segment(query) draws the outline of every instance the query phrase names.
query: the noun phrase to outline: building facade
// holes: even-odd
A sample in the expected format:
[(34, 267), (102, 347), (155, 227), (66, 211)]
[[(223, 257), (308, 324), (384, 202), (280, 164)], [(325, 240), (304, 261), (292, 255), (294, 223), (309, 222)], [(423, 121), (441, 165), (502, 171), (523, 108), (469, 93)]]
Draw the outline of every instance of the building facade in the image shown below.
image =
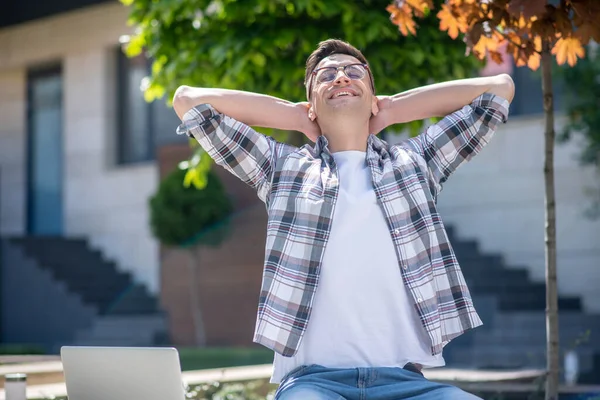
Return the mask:
[[(156, 189), (161, 175), (188, 154), (186, 140), (173, 134), (179, 120), (163, 100), (148, 104), (143, 99), (139, 86), (149, 67), (145, 58), (128, 59), (121, 53), (119, 38), (132, 33), (127, 25), (128, 9), (116, 1), (61, 1), (51, 10), (43, 9), (33, 16), (13, 5), (13, 19), (4, 16), (0, 23), (0, 236), (49, 236), (83, 238), (153, 295), (162, 294), (162, 306), (167, 312), (173, 342), (191, 343), (188, 299), (185, 293), (185, 271), (164, 266), (185, 262), (181, 255), (161, 249), (150, 231), (148, 201)], [(525, 269), (534, 282), (544, 281), (543, 120), (539, 79), (526, 70), (505, 65), (516, 81), (516, 96), (509, 119), (485, 151), (471, 163), (461, 168), (448, 182), (440, 197), (440, 211), (459, 239), (476, 241), (483, 251), (500, 255), (507, 265)], [(600, 222), (584, 215), (591, 201), (585, 189), (598, 184), (597, 170), (580, 167), (577, 159), (579, 144), (575, 140), (556, 148), (556, 185), (558, 208), (558, 233), (559, 293), (579, 297), (585, 313), (600, 314), (600, 297), (595, 293), (600, 282)], [(223, 175), (236, 206), (238, 230), (220, 249), (207, 251), (206, 262), (214, 270), (227, 263), (221, 277), (203, 282), (203, 302), (213, 302), (225, 290), (245, 293), (237, 299), (243, 310), (218, 311), (212, 319), (243, 318), (244, 336), (249, 343), (260, 282), (265, 217), (263, 207), (250, 198), (249, 192)], [(222, 326), (213, 332), (214, 344), (242, 343), (238, 336), (225, 339), (232, 329), (223, 321)], [(229, 246), (247, 250), (232, 253)], [(400, 137), (389, 136), (391, 142)]]

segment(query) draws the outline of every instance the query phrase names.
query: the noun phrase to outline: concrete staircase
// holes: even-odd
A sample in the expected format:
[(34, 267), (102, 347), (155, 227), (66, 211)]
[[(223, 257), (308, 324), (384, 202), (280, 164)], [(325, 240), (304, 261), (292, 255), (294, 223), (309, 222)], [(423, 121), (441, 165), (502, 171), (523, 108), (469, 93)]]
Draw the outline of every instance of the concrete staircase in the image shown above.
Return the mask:
[[(25, 336), (28, 343), (41, 345), (51, 352), (55, 352), (63, 345), (153, 346), (166, 343), (166, 320), (158, 305), (158, 300), (141, 285), (134, 282), (129, 274), (119, 271), (114, 263), (105, 259), (101, 253), (91, 248), (85, 240), (56, 237), (20, 237), (1, 240), (3, 247), (0, 272), (4, 276), (2, 308), (8, 310), (8, 317), (4, 311), (1, 325), (13, 342)], [(49, 335), (35, 321), (52, 321), (61, 326), (60, 333)], [(10, 309), (19, 302), (29, 305), (27, 309), (17, 313)], [(11, 289), (11, 283), (20, 287)]]
[[(545, 292), (545, 284), (531, 280), (526, 268), (507, 268), (501, 256), (492, 254), (484, 254), (479, 249), (476, 241), (459, 240), (451, 227), (448, 233), (478, 311), (484, 323), (483, 326), (469, 332), (454, 340), (445, 349), (444, 354), (448, 367), (504, 369), (525, 368), (544, 368), (546, 363)], [(580, 297), (559, 296), (560, 345), (562, 354), (571, 349), (575, 350), (580, 358), (581, 383), (597, 383), (600, 375), (600, 315), (586, 314), (582, 308)]]
[(99, 251), (90, 248), (84, 239), (70, 239), (59, 237), (36, 237), (32, 236), (12, 239), (12, 243), (22, 248), (26, 255), (36, 260), (41, 268), (49, 270), (56, 279), (65, 283), (69, 290), (79, 295), (85, 303), (94, 305), (100, 314), (151, 314), (157, 312), (157, 299), (148, 294), (145, 287), (135, 283), (129, 274), (119, 271), (114, 262), (105, 259)]
[(139, 315), (106, 315), (97, 317), (89, 328), (80, 330), (76, 332), (73, 344), (78, 345), (111, 346), (121, 346), (125, 343), (129, 346), (141, 346), (156, 345), (164, 342), (164, 319), (162, 315), (158, 314), (143, 314)]

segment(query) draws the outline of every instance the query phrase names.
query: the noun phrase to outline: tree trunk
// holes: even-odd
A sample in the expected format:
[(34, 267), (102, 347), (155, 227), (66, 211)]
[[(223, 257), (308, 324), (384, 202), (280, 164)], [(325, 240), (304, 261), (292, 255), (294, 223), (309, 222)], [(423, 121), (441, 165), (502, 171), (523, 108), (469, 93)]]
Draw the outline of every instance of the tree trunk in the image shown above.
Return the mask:
[(196, 346), (206, 346), (206, 338), (204, 328), (199, 296), (199, 275), (198, 271), (200, 267), (198, 254), (197, 253), (198, 249), (192, 247), (188, 250), (190, 256), (188, 265), (190, 281), (189, 289), (190, 301), (190, 309), (192, 316), (194, 331), (195, 342)]
[(550, 43), (546, 40), (543, 45), (541, 60), (543, 100), (545, 119), (545, 148), (544, 169), (545, 191), (545, 256), (546, 302), (547, 358), (547, 374), (545, 400), (558, 400), (559, 369), (559, 344), (558, 311), (556, 248), (556, 211), (554, 177), (554, 147), (555, 139), (552, 76), (552, 57), (550, 51)]

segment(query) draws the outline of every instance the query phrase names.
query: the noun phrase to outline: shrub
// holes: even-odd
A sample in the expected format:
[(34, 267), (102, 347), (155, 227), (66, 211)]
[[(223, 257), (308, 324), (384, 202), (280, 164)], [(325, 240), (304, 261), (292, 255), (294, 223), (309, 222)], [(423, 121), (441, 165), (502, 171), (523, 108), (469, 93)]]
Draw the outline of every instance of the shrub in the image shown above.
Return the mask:
[(198, 385), (187, 388), (186, 398), (192, 400), (268, 400), (273, 399), (276, 388), (272, 387), (273, 385), (268, 384), (268, 380), (258, 380), (247, 382), (230, 382), (224, 383), (216, 382), (208, 384)]
[(217, 244), (224, 234), (223, 230), (226, 225), (226, 220), (232, 210), (232, 204), (220, 180), (212, 170), (208, 173), (206, 186), (201, 190), (192, 186), (186, 187), (183, 182), (187, 171), (178, 168), (162, 180), (155, 195), (150, 200), (150, 221), (152, 232), (161, 243), (172, 246), (181, 246), (190, 245), (200, 241), (207, 244)]

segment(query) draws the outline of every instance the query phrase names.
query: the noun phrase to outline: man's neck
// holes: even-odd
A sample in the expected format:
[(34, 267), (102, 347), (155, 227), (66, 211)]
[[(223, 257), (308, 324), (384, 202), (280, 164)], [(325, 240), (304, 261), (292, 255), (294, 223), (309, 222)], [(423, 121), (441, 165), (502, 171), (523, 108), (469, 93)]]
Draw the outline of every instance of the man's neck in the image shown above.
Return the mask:
[(330, 152), (348, 151), (353, 150), (362, 151), (366, 151), (367, 145), (367, 141), (369, 134), (369, 128), (368, 121), (365, 123), (358, 123), (354, 120), (346, 119), (342, 121), (339, 120), (335, 121), (319, 121), (319, 125), (322, 133), (327, 139)]

